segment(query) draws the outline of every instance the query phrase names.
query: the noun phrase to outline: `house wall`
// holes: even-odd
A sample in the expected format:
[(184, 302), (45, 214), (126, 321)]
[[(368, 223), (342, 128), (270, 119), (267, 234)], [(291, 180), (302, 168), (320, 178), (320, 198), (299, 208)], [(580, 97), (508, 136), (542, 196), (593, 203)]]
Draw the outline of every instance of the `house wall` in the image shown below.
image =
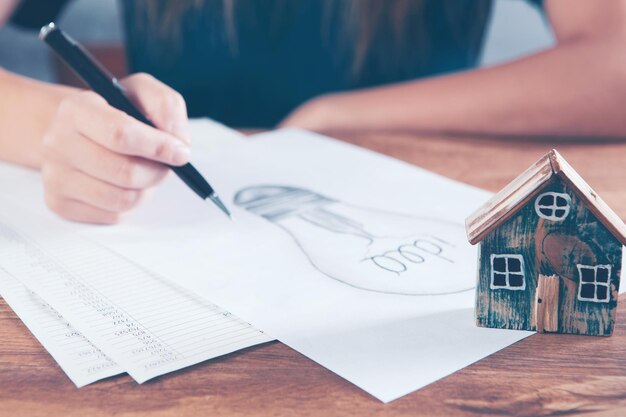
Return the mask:
[[(535, 330), (535, 300), (538, 275), (557, 275), (560, 279), (559, 302), (559, 332), (564, 333), (607, 335), (611, 333), (613, 328), (621, 268), (622, 246), (585, 206), (575, 193), (559, 179), (555, 178), (551, 183), (545, 185), (536, 195), (550, 191), (569, 194), (572, 202), (570, 212), (565, 220), (555, 222), (540, 218), (535, 212), (535, 196), (521, 209), (498, 228), (485, 237), (480, 244), (479, 257), (479, 274), (477, 286), (476, 320), (479, 326), (512, 329)], [(604, 264), (611, 265), (610, 298), (608, 303), (597, 303), (578, 300), (579, 275), (576, 264), (595, 265)], [(526, 288), (522, 290), (490, 289), (491, 275), (491, 254), (519, 254), (523, 256)]]

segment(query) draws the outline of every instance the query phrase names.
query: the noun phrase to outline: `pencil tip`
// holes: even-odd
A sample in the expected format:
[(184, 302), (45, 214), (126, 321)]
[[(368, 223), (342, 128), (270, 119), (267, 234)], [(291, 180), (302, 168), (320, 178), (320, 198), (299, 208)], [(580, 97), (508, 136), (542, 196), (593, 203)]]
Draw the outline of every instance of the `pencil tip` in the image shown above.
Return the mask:
[(214, 193), (208, 196), (208, 198), (225, 214), (232, 220), (234, 220), (233, 216), (218, 196)]

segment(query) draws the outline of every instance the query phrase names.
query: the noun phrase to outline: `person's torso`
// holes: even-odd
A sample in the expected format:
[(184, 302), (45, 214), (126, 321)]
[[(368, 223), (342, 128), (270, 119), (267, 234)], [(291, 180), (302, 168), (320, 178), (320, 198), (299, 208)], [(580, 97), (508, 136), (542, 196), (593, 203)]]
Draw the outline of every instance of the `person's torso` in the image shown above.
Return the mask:
[[(208, 116), (229, 125), (241, 127), (269, 127), (277, 123), (299, 104), (321, 94), (379, 85), (465, 69), (474, 66), (477, 61), (492, 0), (425, 0), (418, 16), (407, 21), (407, 25), (418, 25), (404, 30), (412, 37), (399, 41), (393, 38), (393, 27), (381, 29), (369, 44), (369, 51), (356, 72), (354, 56), (357, 40), (347, 35), (345, 15), (325, 6), (336, 2), (283, 0), (278, 11), (273, 6), (274, 2), (249, 2), (246, 8), (234, 7), (234, 29), (229, 33), (223, 11), (209, 0), (206, 6), (191, 8), (179, 16), (178, 28), (162, 28), (164, 18), (150, 19), (144, 3), (150, 2), (121, 1), (125, 19), (127, 53), (130, 70), (148, 72), (182, 93), (186, 100), (190, 117)], [(162, 0), (150, 0), (155, 4)]]

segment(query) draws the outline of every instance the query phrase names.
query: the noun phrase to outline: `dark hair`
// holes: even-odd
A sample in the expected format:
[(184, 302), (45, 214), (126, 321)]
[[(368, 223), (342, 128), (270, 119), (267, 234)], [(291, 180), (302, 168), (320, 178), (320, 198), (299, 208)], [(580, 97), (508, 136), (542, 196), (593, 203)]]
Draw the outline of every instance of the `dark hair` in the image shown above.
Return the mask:
[[(331, 23), (341, 22), (341, 37), (346, 45), (338, 45), (343, 53), (348, 53), (352, 60), (352, 75), (357, 79), (366, 62), (375, 62), (381, 72), (413, 72), (417, 68), (427, 68), (429, 58), (434, 54), (428, 19), (428, 14), (434, 4), (438, 12), (444, 12), (440, 19), (447, 27), (436, 30), (448, 30), (469, 55), (475, 55), (481, 46), (484, 29), (491, 7), (491, 0), (472, 0), (468, 1), (452, 0), (310, 0), (320, 1), (324, 18), (320, 29), (324, 35)], [(272, 26), (278, 28), (287, 21), (302, 0), (266, 0), (259, 2), (252, 0), (136, 0), (139, 10), (151, 27), (157, 27), (159, 35), (174, 39), (180, 35), (180, 24), (182, 16), (207, 6), (224, 17), (223, 35), (227, 37), (231, 52), (237, 55), (238, 47), (237, 30), (239, 13), (253, 15), (255, 6), (273, 10)]]

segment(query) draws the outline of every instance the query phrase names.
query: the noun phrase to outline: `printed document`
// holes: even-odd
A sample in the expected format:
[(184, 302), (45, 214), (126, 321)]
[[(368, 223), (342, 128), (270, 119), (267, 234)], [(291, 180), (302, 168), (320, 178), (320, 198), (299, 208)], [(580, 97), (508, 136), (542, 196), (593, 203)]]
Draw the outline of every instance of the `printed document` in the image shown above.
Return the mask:
[(385, 402), (393, 400), (454, 372), (532, 333), (476, 328), (473, 316), (477, 250), (467, 243), (463, 223), (466, 216), (490, 197), (489, 193), (361, 148), (304, 131), (284, 130), (235, 141), (205, 153), (195, 153), (193, 163), (208, 178), (236, 217), (234, 222), (196, 196), (173, 176), (123, 224), (112, 228), (82, 227), (80, 232), (166, 278), (189, 289), (261, 329)]

